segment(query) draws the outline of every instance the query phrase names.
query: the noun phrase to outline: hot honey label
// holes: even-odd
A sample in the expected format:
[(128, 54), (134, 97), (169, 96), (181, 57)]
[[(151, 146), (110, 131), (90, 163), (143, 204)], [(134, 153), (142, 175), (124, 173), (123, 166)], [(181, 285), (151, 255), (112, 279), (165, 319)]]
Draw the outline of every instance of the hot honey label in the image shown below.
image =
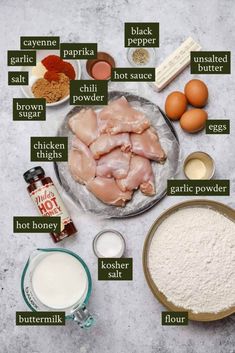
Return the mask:
[(53, 183), (49, 183), (31, 192), (30, 195), (34, 203), (39, 211), (43, 216), (55, 217), (61, 217), (61, 227), (63, 231), (65, 225), (71, 222), (71, 220), (67, 211), (60, 197), (58, 192), (55, 187)]

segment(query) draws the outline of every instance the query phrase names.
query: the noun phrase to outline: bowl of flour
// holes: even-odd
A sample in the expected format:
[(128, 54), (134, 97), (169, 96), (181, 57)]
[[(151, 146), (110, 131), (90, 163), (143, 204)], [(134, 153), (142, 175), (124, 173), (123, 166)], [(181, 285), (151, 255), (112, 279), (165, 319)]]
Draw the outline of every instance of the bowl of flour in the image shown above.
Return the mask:
[(167, 308), (172, 311), (188, 311), (189, 319), (199, 321), (211, 321), (221, 319), (235, 312), (235, 211), (224, 204), (208, 200), (193, 200), (178, 204), (164, 212), (154, 223), (149, 232), (145, 241), (143, 252), (143, 263), (146, 280), (155, 297)]

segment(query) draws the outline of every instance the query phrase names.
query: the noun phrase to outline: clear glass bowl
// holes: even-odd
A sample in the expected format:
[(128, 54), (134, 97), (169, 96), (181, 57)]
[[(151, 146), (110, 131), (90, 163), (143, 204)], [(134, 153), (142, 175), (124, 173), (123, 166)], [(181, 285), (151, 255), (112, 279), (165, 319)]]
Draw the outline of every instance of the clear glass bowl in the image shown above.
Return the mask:
[(80, 300), (71, 307), (64, 309), (65, 314), (65, 318), (69, 320), (73, 320), (79, 324), (83, 328), (88, 328), (93, 325), (94, 319), (87, 310), (86, 306), (88, 303), (91, 294), (92, 286), (92, 282), (90, 273), (88, 268), (84, 261), (76, 254), (66, 249), (62, 248), (50, 248), (46, 249), (38, 249), (33, 251), (28, 260), (24, 268), (21, 278), (21, 289), (22, 295), (25, 301), (29, 308), (33, 311), (53, 311), (41, 302), (37, 297), (34, 292), (32, 284), (32, 274), (35, 268), (35, 267), (42, 258), (48, 255), (48, 253), (55, 252), (63, 252), (74, 257), (78, 261), (80, 262), (86, 272), (88, 283), (87, 289), (84, 293)]
[[(132, 67), (155, 67), (156, 65), (156, 52), (155, 48), (129, 48), (127, 51), (127, 58), (129, 62)], [(136, 50), (138, 50), (139, 49), (143, 49), (147, 51), (149, 55), (148, 61), (144, 64), (140, 64), (136, 63), (133, 59), (133, 55)]]

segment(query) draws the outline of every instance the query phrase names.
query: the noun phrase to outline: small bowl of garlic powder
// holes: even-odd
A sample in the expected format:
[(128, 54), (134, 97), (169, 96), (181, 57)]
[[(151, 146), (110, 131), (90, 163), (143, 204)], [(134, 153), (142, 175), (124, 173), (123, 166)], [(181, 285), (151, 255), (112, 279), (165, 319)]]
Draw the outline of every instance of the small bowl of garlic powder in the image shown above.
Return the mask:
[(156, 61), (156, 52), (154, 48), (129, 48), (127, 52), (127, 58), (132, 67), (155, 67)]
[(199, 150), (188, 155), (184, 162), (184, 173), (187, 178), (191, 180), (207, 180), (211, 179), (214, 175), (215, 169), (215, 164), (213, 158), (208, 154)]

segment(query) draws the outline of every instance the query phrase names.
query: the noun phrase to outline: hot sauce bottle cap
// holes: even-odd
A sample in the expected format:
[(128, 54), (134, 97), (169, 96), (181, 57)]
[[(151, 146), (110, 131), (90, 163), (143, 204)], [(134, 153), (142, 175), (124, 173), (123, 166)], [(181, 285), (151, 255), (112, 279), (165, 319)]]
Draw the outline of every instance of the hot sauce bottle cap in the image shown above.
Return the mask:
[(27, 171), (23, 174), (23, 176), (26, 182), (29, 183), (34, 181), (38, 179), (38, 176), (42, 175), (40, 176), (44, 177), (45, 175), (45, 173), (43, 168), (39, 166), (32, 168)]

